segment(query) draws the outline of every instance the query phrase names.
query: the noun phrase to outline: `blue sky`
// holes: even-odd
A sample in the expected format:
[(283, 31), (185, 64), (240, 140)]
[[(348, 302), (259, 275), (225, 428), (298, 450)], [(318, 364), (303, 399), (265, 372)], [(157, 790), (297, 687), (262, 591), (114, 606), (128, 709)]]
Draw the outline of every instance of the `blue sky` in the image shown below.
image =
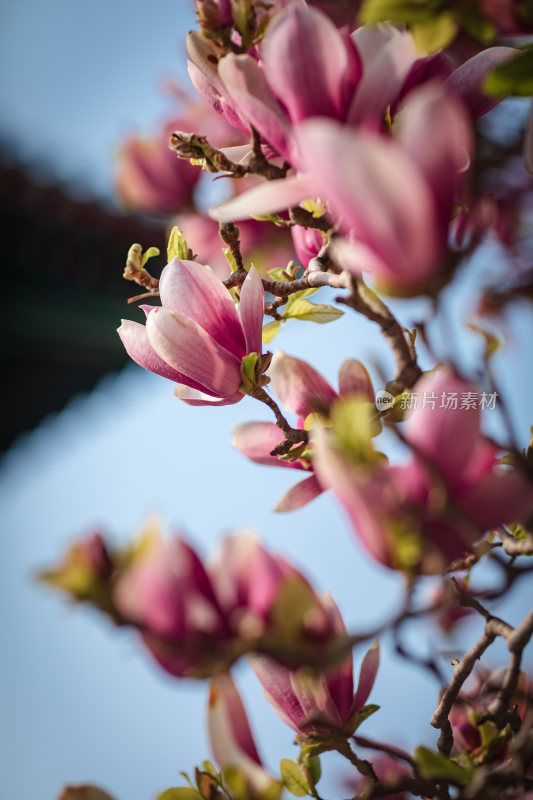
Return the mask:
[[(0, 466), (1, 530), (0, 589), (4, 636), (0, 689), (1, 715), (2, 790), (10, 797), (54, 798), (64, 782), (98, 781), (122, 800), (144, 800), (179, 780), (178, 770), (188, 769), (209, 755), (203, 727), (205, 684), (173, 681), (155, 667), (132, 635), (116, 630), (90, 610), (72, 607), (33, 581), (35, 570), (54, 561), (73, 538), (99, 526), (121, 541), (133, 535), (150, 515), (157, 514), (169, 530), (186, 532), (205, 554), (226, 531), (252, 526), (271, 545), (295, 560), (323, 591), (331, 589), (351, 628), (372, 626), (398, 606), (400, 579), (374, 564), (360, 551), (341, 511), (328, 495), (289, 517), (271, 514), (270, 509), (294, 479), (291, 472), (250, 465), (230, 447), (230, 430), (245, 419), (268, 418), (266, 410), (248, 399), (237, 406), (213, 409), (189, 408), (173, 397), (171, 384), (132, 365), (120, 375), (106, 378), (92, 395), (76, 398), (62, 414), (47, 418), (38, 431), (22, 437)], [(183, 36), (194, 21), (188, 3), (155, 0), (151, 3), (97, 0), (90, 4), (75, 4), (68, 0), (4, 0), (0, 33), (0, 63), (5, 79), (0, 91), (2, 137), (16, 144), (24, 160), (38, 171), (50, 171), (78, 193), (110, 194), (112, 161), (121, 137), (132, 128), (149, 131), (171, 105), (158, 88), (167, 77), (185, 76)], [(364, 728), (368, 735), (391, 737), (406, 747), (435, 739), (427, 723), (438, 688), (426, 675), (406, 669), (388, 650), (371, 700), (384, 707)], [(326, 327), (294, 322), (273, 343), (292, 354), (306, 357), (333, 382), (344, 357), (359, 357), (371, 366), (376, 359), (391, 370), (390, 356), (368, 322), (349, 315)], [(532, 391), (526, 342), (531, 340), (531, 320), (520, 310), (510, 325), (512, 349), (500, 356), (498, 366), (525, 443)], [(237, 671), (263, 751), (273, 768), (282, 756), (296, 755), (290, 731), (270, 712), (246, 666)], [(496, 254), (489, 247), (461, 282), (449, 304), (453, 325), (471, 306), (472, 288), (493, 266)], [(396, 303), (405, 325), (425, 312), (425, 306)], [(416, 648), (439, 647), (434, 637), (413, 634)], [(508, 605), (511, 622), (520, 612), (520, 602)], [(451, 342), (437, 334), (442, 354), (447, 352)], [(488, 420), (491, 430), (499, 427), (496, 415)], [(355, 651), (356, 669), (363, 653)]]

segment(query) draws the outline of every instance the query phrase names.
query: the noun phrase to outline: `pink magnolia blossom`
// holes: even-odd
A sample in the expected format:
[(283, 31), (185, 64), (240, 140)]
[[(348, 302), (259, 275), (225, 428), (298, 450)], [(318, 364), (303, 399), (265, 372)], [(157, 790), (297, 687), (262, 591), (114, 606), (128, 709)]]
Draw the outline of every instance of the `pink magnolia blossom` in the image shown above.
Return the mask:
[[(228, 665), (265, 634), (291, 647), (292, 658), (299, 642), (324, 642), (335, 634), (334, 620), (330, 609), (313, 591), (303, 576), (279, 555), (270, 553), (250, 534), (239, 534), (226, 537), (215, 557), (205, 566), (192, 548), (179, 537), (166, 542), (157, 540), (149, 550), (140, 554), (118, 577), (114, 590), (114, 603), (123, 620), (140, 628), (146, 644), (160, 665), (175, 676), (203, 676), (211, 674), (222, 665)], [(291, 601), (283, 599), (288, 587), (296, 588), (305, 595), (308, 612), (305, 619), (299, 618), (290, 630), (291, 641), (286, 641), (285, 621), (290, 615), (290, 609), (279, 608), (277, 614), (273, 610), (280, 604)]]
[(296, 254), (302, 266), (307, 269), (310, 260), (317, 256), (324, 244), (324, 239), (320, 231), (295, 225), (291, 229), (291, 233)]
[(175, 259), (162, 270), (159, 286), (162, 307), (143, 306), (148, 318), (145, 325), (124, 319), (118, 332), (130, 357), (143, 367), (177, 383), (175, 394), (186, 402), (197, 405), (219, 404), (224, 405), (238, 402), (244, 396), (239, 389), (241, 383), (241, 360), (247, 354), (254, 352), (260, 354), (262, 346), (261, 337), (264, 302), (263, 286), (257, 271), (252, 266), (242, 286), (238, 311), (229, 292), (218, 278), (200, 263)]
[[(339, 369), (339, 393), (335, 391), (322, 375), (304, 361), (276, 351), (267, 374), (271, 379), (270, 387), (286, 409), (298, 415), (297, 428), (304, 428), (306, 418), (311, 414), (316, 413), (327, 416), (332, 405), (339, 396), (357, 395), (364, 401), (372, 402), (374, 397), (372, 383), (365, 368), (359, 361), (352, 359), (345, 360)], [(313, 470), (313, 465), (308, 456), (290, 460), (270, 455), (271, 451), (284, 440), (284, 434), (274, 423), (254, 421), (238, 425), (233, 432), (233, 446), (246, 457), (258, 464), (278, 466), (311, 472), (310, 476), (291, 487), (275, 507), (276, 511), (292, 511), (305, 505), (322, 493), (323, 489)]]
[[(365, 655), (361, 667), (358, 685), (354, 693), (353, 670), (353, 660), (351, 652), (341, 663), (325, 670), (317, 675), (306, 670), (291, 670), (274, 662), (269, 657), (253, 654), (250, 658), (251, 666), (263, 686), (266, 696), (280, 717), (298, 733), (338, 730), (350, 735), (361, 720), (359, 712), (363, 709), (373, 687), (379, 663), (379, 645), (377, 640)], [(346, 631), (341, 615), (332, 599), (328, 595), (328, 601), (335, 616), (338, 635), (345, 635)]]
[(331, 208), (345, 236), (336, 239), (334, 254), (342, 267), (358, 274), (367, 270), (391, 287), (416, 287), (436, 273), (446, 249), (448, 230), (454, 203), (459, 198), (471, 146), (468, 121), (459, 103), (437, 84), (430, 83), (410, 93), (400, 113), (394, 138), (362, 130), (357, 131), (334, 120), (309, 120), (298, 126), (296, 132), (301, 154), (302, 173), (284, 181), (272, 181), (210, 211), (219, 220), (238, 218), (242, 215), (271, 213), (297, 203), (310, 196), (319, 196)]
[(120, 199), (125, 206), (134, 211), (157, 215), (166, 215), (175, 213), (191, 204), (193, 192), (202, 174), (201, 169), (176, 156), (169, 146), (169, 138), (174, 131), (199, 131), (214, 144), (237, 145), (242, 141), (233, 128), (225, 122), (207, 105), (184, 95), (179, 87), (171, 87), (172, 91), (180, 97), (181, 112), (164, 124), (156, 134), (146, 138), (132, 135), (125, 140), (119, 153), (116, 175), (116, 187)]
[(193, 190), (201, 175), (201, 170), (180, 159), (169, 149), (168, 142), (172, 131), (180, 128), (179, 122), (173, 121), (165, 126), (156, 138), (147, 139), (131, 136), (122, 144), (116, 178), (116, 186), (119, 197), (125, 207), (132, 210), (152, 214), (169, 214), (177, 211), (191, 202)]
[(211, 749), (216, 762), (223, 771), (229, 770), (238, 772), (245, 780), (248, 797), (252, 800), (260, 800), (263, 796), (273, 800), (281, 794), (281, 784), (270, 775), (263, 765), (258, 753), (241, 697), (229, 673), (223, 673), (211, 679), (209, 696), (207, 725)]
[(441, 404), (442, 398), (454, 393), (457, 398), (475, 395), (475, 387), (443, 369), (436, 377), (423, 376), (413, 389), (435, 399), (435, 408), (430, 404), (409, 414), (404, 435), (413, 452), (411, 460), (402, 466), (380, 462), (369, 464), (359, 463), (347, 456), (329, 432), (317, 428), (314, 441), (314, 465), (318, 479), (324, 488), (332, 488), (345, 508), (361, 542), (374, 558), (389, 567), (412, 569), (420, 565), (425, 572), (439, 572), (445, 566), (469, 551), (472, 543), (490, 529), (528, 515), (533, 507), (533, 487), (517, 469), (498, 466), (496, 447), (482, 436), (479, 429), (480, 413), (478, 406), (465, 404), (454, 409)]

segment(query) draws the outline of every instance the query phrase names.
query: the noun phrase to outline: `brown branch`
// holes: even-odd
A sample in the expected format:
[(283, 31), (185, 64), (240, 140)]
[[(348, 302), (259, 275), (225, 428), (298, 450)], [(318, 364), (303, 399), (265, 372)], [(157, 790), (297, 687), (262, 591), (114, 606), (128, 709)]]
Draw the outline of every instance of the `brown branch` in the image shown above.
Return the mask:
[(393, 794), (399, 794), (407, 792), (419, 797), (425, 797), (438, 798), (443, 800), (449, 796), (445, 789), (427, 780), (401, 776), (390, 781), (376, 782), (370, 783), (351, 800), (374, 800), (374, 798), (379, 798), (386, 797)]
[(310, 438), (306, 430), (292, 428), (282, 413), (277, 404), (264, 389), (260, 387), (256, 387), (253, 392), (252, 396), (264, 403), (272, 410), (276, 418), (276, 423), (283, 432), (285, 436), (285, 440), (272, 451), (270, 455), (283, 455), (289, 452), (293, 445), (299, 443), (307, 443)]
[(422, 374), (414, 352), (412, 337), (403, 329), (390, 310), (375, 293), (371, 292), (360, 279), (351, 279), (351, 294), (347, 297), (337, 297), (337, 302), (345, 304), (364, 316), (371, 321), (378, 324), (393, 353), (396, 363), (396, 370), (394, 380), (388, 383), (386, 388), (393, 394), (398, 394), (407, 388), (411, 388)]
[(396, 759), (400, 759), (407, 762), (410, 766), (414, 766), (414, 759), (405, 751), (392, 745), (384, 744), (380, 742), (356, 735), (355, 734), (352, 738), (357, 745), (364, 748), (374, 750), (385, 753)]

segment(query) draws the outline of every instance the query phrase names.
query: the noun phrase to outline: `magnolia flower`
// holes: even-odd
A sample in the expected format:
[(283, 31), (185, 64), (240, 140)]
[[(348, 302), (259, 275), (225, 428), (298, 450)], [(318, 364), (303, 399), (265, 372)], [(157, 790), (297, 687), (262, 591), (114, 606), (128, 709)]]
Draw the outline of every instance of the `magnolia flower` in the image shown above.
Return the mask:
[(447, 236), (454, 203), (458, 198), (470, 152), (469, 122), (458, 101), (437, 84), (430, 83), (410, 93), (399, 114), (394, 137), (377, 135), (369, 130), (356, 130), (337, 121), (322, 119), (308, 120), (296, 127), (295, 134), (300, 150), (301, 174), (284, 180), (272, 181), (211, 210), (211, 215), (220, 220), (239, 219), (241, 215), (274, 213), (308, 198), (319, 196), (332, 210), (345, 237), (335, 239), (334, 255), (342, 267), (358, 274), (367, 270), (392, 287), (415, 287), (430, 278), (438, 269), (447, 245)]
[[(377, 640), (365, 655), (361, 667), (358, 685), (354, 693), (353, 672), (353, 660), (351, 652), (341, 663), (317, 674), (304, 669), (296, 671), (280, 665), (265, 656), (255, 654), (249, 657), (252, 668), (263, 686), (267, 698), (283, 721), (299, 733), (308, 733), (312, 731), (340, 731), (350, 736), (365, 716), (363, 709), (373, 686), (379, 664), (379, 645)], [(346, 631), (341, 615), (329, 594), (327, 600), (335, 617), (336, 630), (339, 635), (345, 635)]]
[(498, 466), (496, 447), (480, 434), (480, 408), (475, 404), (459, 403), (456, 409), (445, 403), (447, 397), (476, 397), (474, 386), (458, 378), (450, 370), (443, 370), (434, 378), (428, 375), (419, 380), (412, 390), (434, 400), (421, 408), (408, 413), (404, 437), (413, 450), (411, 461), (403, 465), (391, 465), (380, 459), (366, 461), (355, 458), (343, 440), (343, 431), (315, 430), (314, 465), (318, 479), (324, 488), (332, 488), (344, 506), (363, 545), (371, 555), (386, 566), (410, 570), (420, 565), (425, 572), (440, 572), (444, 566), (468, 552), (473, 542), (490, 529), (525, 516), (533, 510), (533, 487), (517, 469)]
[(191, 204), (193, 192), (202, 174), (200, 168), (178, 158), (169, 147), (169, 138), (174, 131), (191, 131), (200, 130), (215, 146), (219, 143), (237, 145), (242, 141), (233, 128), (225, 122), (206, 104), (185, 96), (178, 88), (173, 91), (179, 94), (182, 107), (179, 114), (164, 124), (156, 134), (149, 137), (129, 136), (122, 145), (118, 157), (116, 177), (116, 187), (120, 199), (125, 206), (132, 210), (155, 215), (175, 213)]
[[(312, 367), (304, 361), (277, 351), (274, 355), (268, 373), (271, 380), (270, 387), (279, 398), (286, 409), (298, 415), (297, 427), (303, 429), (307, 417), (313, 413), (327, 417), (331, 406), (339, 396), (357, 396), (363, 401), (373, 402), (374, 395), (371, 380), (365, 368), (359, 361), (352, 359), (345, 360), (339, 369), (339, 393)], [(276, 511), (292, 511), (305, 505), (322, 493), (323, 489), (314, 473), (310, 453), (302, 454), (296, 459), (286, 459), (271, 455), (271, 451), (284, 440), (283, 432), (273, 423), (255, 421), (238, 425), (233, 432), (233, 446), (254, 463), (272, 465), (311, 472), (310, 476), (293, 486), (281, 499), (275, 507)]]
[(206, 676), (222, 666), (228, 666), (240, 655), (253, 647), (257, 641), (266, 635), (281, 648), (286, 647), (290, 658), (298, 661), (307, 646), (328, 641), (336, 634), (335, 622), (330, 608), (314, 592), (303, 576), (279, 555), (270, 553), (250, 534), (238, 534), (226, 538), (215, 557), (204, 566), (195, 551), (179, 537), (165, 543), (158, 539), (136, 557), (116, 579), (113, 595), (114, 603), (122, 621), (140, 627), (146, 644), (160, 665), (175, 676)]
[(264, 798), (275, 800), (281, 793), (281, 784), (272, 777), (264, 767), (258, 753), (245, 710), (239, 693), (229, 673), (223, 673), (211, 679), (208, 706), (208, 731), (211, 748), (215, 760), (223, 772), (230, 771), (230, 775), (236, 771), (246, 784), (246, 797), (250, 800), (260, 800)]
[(194, 405), (223, 405), (237, 403), (244, 396), (239, 388), (241, 384), (241, 361), (244, 356), (254, 352), (260, 354), (262, 346), (261, 337), (264, 302), (263, 286), (257, 271), (252, 266), (241, 288), (239, 311), (235, 306), (230, 294), (219, 279), (202, 264), (175, 258), (164, 269), (161, 275), (159, 289), (162, 307), (142, 306), (148, 318), (145, 325), (124, 319), (118, 332), (130, 357), (141, 366), (178, 383), (175, 393), (179, 398)]
[(165, 126), (157, 137), (147, 139), (131, 136), (122, 144), (116, 178), (116, 186), (119, 197), (125, 207), (132, 210), (152, 214), (165, 214), (176, 212), (191, 201), (193, 190), (201, 175), (199, 168), (177, 158), (167, 145), (172, 131), (182, 127), (179, 123), (173, 121)]

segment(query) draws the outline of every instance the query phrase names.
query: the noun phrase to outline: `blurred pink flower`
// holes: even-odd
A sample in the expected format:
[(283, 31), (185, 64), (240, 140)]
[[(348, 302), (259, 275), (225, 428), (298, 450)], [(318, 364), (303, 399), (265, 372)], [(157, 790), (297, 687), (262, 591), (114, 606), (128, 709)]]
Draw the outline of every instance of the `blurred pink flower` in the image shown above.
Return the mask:
[(222, 673), (211, 680), (210, 687), (207, 724), (211, 749), (216, 762), (222, 770), (238, 771), (245, 781), (248, 797), (252, 800), (266, 796), (272, 800), (281, 794), (281, 784), (275, 780), (264, 767), (258, 753), (242, 700), (232, 679), (228, 673)]
[[(322, 375), (306, 362), (277, 351), (274, 355), (268, 373), (271, 380), (270, 387), (286, 409), (298, 415), (296, 426), (303, 429), (308, 415), (315, 413), (327, 416), (332, 403), (340, 396), (357, 395), (364, 401), (373, 402), (374, 395), (371, 380), (364, 366), (354, 358), (345, 360), (339, 370), (339, 394), (335, 391)], [(290, 460), (270, 455), (271, 451), (284, 440), (284, 434), (274, 423), (250, 421), (237, 426), (233, 432), (233, 446), (247, 458), (256, 463), (307, 471), (313, 473), (289, 489), (276, 505), (275, 510), (281, 512), (296, 510), (305, 505), (322, 493), (323, 489), (314, 472), (309, 455)]]
[[(335, 634), (334, 622), (329, 608), (313, 591), (303, 576), (279, 555), (270, 553), (250, 534), (237, 534), (224, 539), (216, 556), (204, 566), (195, 551), (179, 537), (165, 543), (158, 539), (147, 551), (141, 553), (119, 574), (114, 591), (114, 603), (124, 622), (138, 626), (150, 651), (165, 670), (176, 676), (206, 676), (222, 666), (228, 666), (249, 646), (266, 633), (273, 639), (291, 646), (292, 657), (301, 643), (327, 640)], [(284, 593), (290, 585), (304, 593), (308, 608), (307, 618), (298, 618), (296, 626), (291, 627), (291, 641), (287, 642), (284, 626), (290, 614), (284, 604), (291, 602), (292, 593), (284, 600)]]
[(260, 354), (262, 346), (261, 338), (264, 303), (264, 294), (261, 279), (252, 266), (241, 288), (239, 311), (237, 310), (230, 294), (221, 281), (203, 265), (195, 262), (175, 259), (162, 270), (159, 286), (162, 307), (142, 306), (147, 316), (146, 326), (129, 320), (123, 320), (118, 332), (130, 357), (143, 367), (178, 383), (175, 393), (181, 399), (194, 405), (233, 404), (242, 399), (243, 395), (239, 390), (241, 383), (241, 360), (247, 354), (254, 352)]
[[(278, 664), (268, 657), (254, 654), (249, 657), (252, 668), (263, 686), (267, 698), (283, 721), (299, 733), (338, 730), (350, 735), (361, 719), (358, 715), (365, 705), (374, 683), (379, 664), (379, 645), (377, 640), (365, 655), (361, 667), (358, 685), (354, 693), (353, 670), (353, 658), (351, 653), (339, 664), (317, 674), (304, 669), (295, 671)], [(342, 636), (346, 631), (341, 615), (333, 600), (328, 595), (327, 599), (334, 615), (337, 633)]]
[(482, 436), (479, 429), (480, 413), (478, 405), (447, 407), (441, 399), (453, 395), (458, 398), (475, 395), (475, 387), (458, 378), (447, 369), (435, 376), (424, 376), (413, 386), (413, 391), (435, 399), (434, 409), (430, 402), (422, 408), (408, 413), (404, 437), (413, 450), (411, 461), (401, 467), (381, 462), (371, 465), (353, 461), (335, 443), (330, 433), (321, 429), (315, 430), (314, 449), (314, 464), (318, 480), (324, 488), (331, 488), (344, 506), (362, 543), (375, 559), (389, 567), (413, 569), (421, 565), (424, 572), (440, 572), (442, 568), (469, 551), (472, 543), (490, 529), (521, 518), (533, 509), (533, 487), (519, 471), (513, 468), (498, 466), (496, 447)]
[(195, 188), (202, 175), (201, 169), (178, 157), (169, 147), (170, 136), (175, 131), (197, 132), (206, 136), (212, 144), (238, 145), (242, 140), (231, 126), (226, 123), (206, 104), (186, 96), (178, 87), (170, 87), (171, 91), (180, 97), (181, 110), (179, 114), (166, 122), (156, 134), (146, 138), (132, 135), (126, 138), (119, 153), (116, 174), (116, 187), (119, 198), (125, 207), (131, 210), (154, 215), (169, 215), (191, 205)]

